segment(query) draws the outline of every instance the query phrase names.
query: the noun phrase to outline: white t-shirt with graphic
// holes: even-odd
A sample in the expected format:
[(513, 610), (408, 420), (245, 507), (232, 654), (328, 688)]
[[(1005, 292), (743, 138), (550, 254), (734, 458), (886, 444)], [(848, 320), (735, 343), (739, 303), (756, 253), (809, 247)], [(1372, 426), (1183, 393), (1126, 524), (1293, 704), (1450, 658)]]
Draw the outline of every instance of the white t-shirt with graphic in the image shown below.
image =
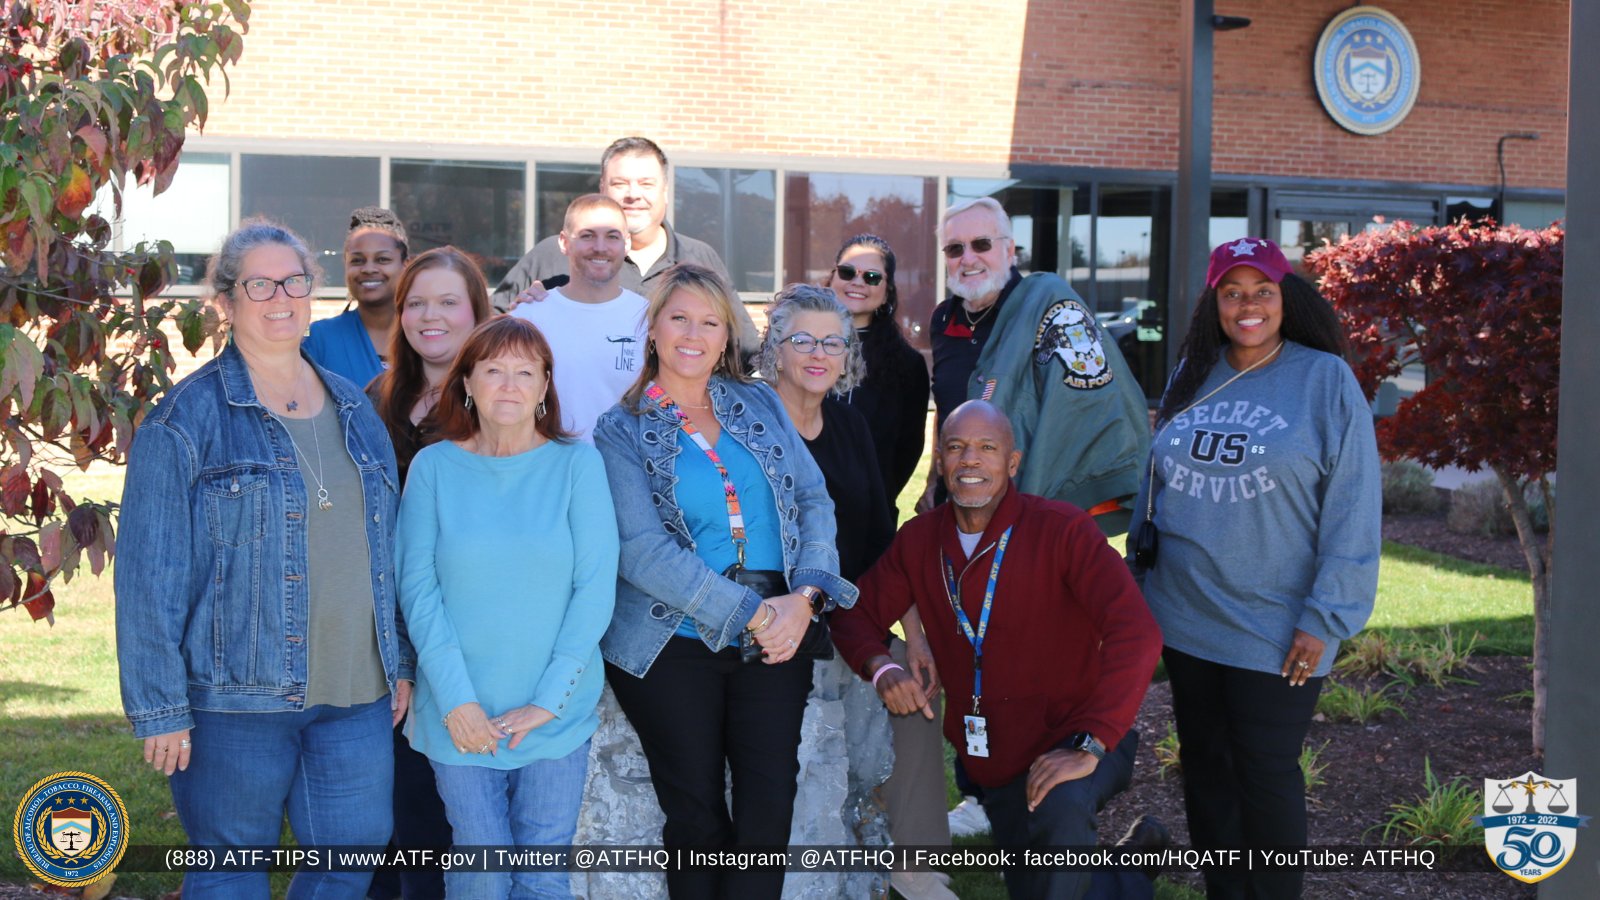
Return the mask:
[(574, 301), (555, 288), (542, 301), (518, 305), (511, 314), (534, 322), (551, 346), (555, 365), (554, 385), (560, 398), (565, 428), (586, 441), (592, 441), (591, 432), (599, 416), (616, 403), (636, 379), (643, 363), (647, 331), (645, 319), (647, 299), (625, 288), (617, 298), (599, 304)]

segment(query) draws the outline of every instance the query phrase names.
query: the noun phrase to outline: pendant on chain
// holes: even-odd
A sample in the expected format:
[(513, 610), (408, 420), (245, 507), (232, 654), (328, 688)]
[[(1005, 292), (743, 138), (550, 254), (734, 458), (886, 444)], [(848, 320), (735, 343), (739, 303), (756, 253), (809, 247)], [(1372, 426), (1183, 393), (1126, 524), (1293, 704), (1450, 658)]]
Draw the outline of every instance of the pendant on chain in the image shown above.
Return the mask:
[(319, 509), (325, 511), (333, 509), (333, 504), (329, 496), (329, 492), (324, 488), (319, 488), (317, 492)]

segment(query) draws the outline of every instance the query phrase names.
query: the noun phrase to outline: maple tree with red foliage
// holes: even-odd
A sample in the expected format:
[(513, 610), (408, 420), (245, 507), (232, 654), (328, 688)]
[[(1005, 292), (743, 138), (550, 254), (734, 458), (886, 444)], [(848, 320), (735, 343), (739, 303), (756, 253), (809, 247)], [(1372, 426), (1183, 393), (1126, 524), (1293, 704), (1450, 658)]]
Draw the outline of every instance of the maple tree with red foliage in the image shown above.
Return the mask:
[(1554, 534), (1537, 535), (1526, 497), (1538, 490), (1553, 524), (1555, 499), (1548, 479), (1556, 464), (1564, 231), (1559, 224), (1540, 229), (1463, 220), (1453, 224), (1420, 228), (1403, 221), (1384, 229), (1357, 234), (1307, 255), (1307, 263), (1321, 280), (1320, 288), (1346, 323), (1352, 347), (1353, 367), (1369, 397), (1407, 364), (1422, 363), (1428, 372), (1427, 385), (1377, 424), (1378, 448), (1385, 459), (1411, 458), (1429, 466), (1493, 471), (1503, 490), (1531, 576), (1534, 596), (1534, 750), (1543, 753), (1551, 561)]
[[(0, 0), (0, 518), (0, 611), (22, 605), (35, 619), (52, 618), (54, 582), (69, 580), (84, 562), (98, 575), (114, 551), (113, 503), (70, 496), (58, 470), (101, 460), (122, 463), (137, 424), (170, 385), (175, 362), (162, 324), (174, 320), (190, 353), (217, 334), (217, 316), (200, 302), (159, 298), (178, 273), (171, 245), (165, 241), (113, 250), (113, 221), (121, 215), (123, 187), (138, 184), (165, 191), (176, 171), (187, 128), (206, 123), (208, 79), (238, 61), (250, 10), (246, 0)], [(91, 204), (106, 187), (114, 202), (110, 219)]]

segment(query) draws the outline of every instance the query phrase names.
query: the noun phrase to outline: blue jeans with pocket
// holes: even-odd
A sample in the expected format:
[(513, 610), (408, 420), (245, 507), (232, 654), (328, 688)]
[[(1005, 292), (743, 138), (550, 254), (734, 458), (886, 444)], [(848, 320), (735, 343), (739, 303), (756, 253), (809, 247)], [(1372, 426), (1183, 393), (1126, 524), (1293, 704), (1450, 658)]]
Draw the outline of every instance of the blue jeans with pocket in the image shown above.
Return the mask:
[[(437, 786), (453, 832), (455, 847), (516, 847), (569, 848), (574, 838), (586, 779), (590, 740), (564, 757), (538, 761), (510, 770), (433, 763)], [(444, 874), (446, 894), (450, 900), (496, 900), (532, 898), (571, 898), (570, 876), (567, 871), (488, 872), (451, 870)]]
[[(393, 763), (390, 698), (386, 697), (352, 707), (314, 706), (298, 712), (251, 713), (192, 711), (195, 723), (189, 768), (169, 778), (176, 809), (191, 845), (213, 847), (278, 846), (285, 812), (300, 846), (384, 846), (392, 830), (391, 798)], [(269, 874), (261, 872), (187, 872), (182, 890), (185, 900), (268, 898)], [(365, 895), (372, 872), (301, 871), (296, 873), (286, 896), (291, 900), (359, 898)]]

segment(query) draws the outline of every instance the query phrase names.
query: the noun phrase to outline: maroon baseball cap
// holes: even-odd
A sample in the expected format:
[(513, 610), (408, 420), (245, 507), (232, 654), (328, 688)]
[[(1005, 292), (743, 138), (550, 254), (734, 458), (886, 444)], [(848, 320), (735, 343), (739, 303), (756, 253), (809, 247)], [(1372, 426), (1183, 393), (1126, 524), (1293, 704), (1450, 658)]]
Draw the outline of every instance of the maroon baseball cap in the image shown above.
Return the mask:
[(1255, 268), (1274, 282), (1280, 283), (1293, 269), (1278, 246), (1273, 241), (1257, 238), (1242, 238), (1236, 241), (1217, 246), (1210, 255), (1206, 281), (1207, 287), (1214, 287), (1229, 270), (1240, 265), (1247, 265)]

